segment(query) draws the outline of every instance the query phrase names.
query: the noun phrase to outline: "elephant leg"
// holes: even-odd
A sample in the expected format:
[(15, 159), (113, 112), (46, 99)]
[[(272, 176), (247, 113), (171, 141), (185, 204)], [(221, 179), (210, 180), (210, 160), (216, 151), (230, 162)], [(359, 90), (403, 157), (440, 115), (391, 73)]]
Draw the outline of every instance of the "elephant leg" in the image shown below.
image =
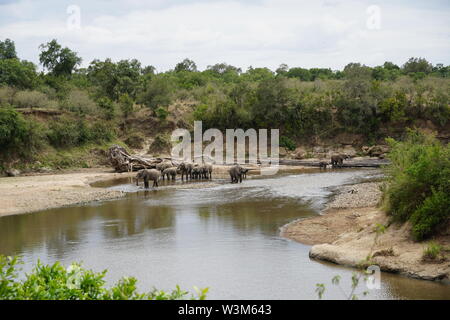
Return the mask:
[(146, 189), (149, 188), (149, 183), (148, 179), (144, 179), (144, 185)]
[(139, 183), (139, 179), (137, 178), (136, 178), (136, 186), (140, 185), (139, 184), (138, 181)]

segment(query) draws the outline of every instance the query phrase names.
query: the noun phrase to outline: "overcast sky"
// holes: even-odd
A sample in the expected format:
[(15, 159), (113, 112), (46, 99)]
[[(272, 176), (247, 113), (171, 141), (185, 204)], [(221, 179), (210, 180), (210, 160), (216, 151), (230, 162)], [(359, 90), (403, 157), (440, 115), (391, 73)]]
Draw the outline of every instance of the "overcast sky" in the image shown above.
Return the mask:
[[(357, 1), (353, 0), (248, 0), (244, 1), (212, 0), (79, 0), (0, 0), (0, 39), (10, 38), (15, 41), (19, 57), (38, 63), (38, 45), (55, 38), (62, 44), (79, 53), (85, 66), (95, 58), (104, 59), (109, 57), (115, 60), (137, 58), (145, 65), (154, 65), (159, 72), (171, 69), (178, 62), (187, 57), (195, 61), (200, 70), (214, 63), (225, 62), (242, 68), (266, 66), (274, 70), (282, 63), (303, 67), (328, 67), (341, 70), (348, 62), (360, 62), (374, 67), (388, 60), (401, 65), (410, 57), (425, 57), (434, 64), (439, 63), (450, 64), (450, 0)], [(76, 19), (79, 8), (80, 20)]]

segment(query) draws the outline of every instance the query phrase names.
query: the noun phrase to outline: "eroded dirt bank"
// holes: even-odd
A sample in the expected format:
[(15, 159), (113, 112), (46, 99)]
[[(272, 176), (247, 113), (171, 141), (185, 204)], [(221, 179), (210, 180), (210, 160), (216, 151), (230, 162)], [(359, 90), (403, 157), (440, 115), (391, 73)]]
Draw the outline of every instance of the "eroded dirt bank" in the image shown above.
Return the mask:
[[(376, 224), (388, 225), (389, 219), (385, 213), (376, 207), (381, 195), (379, 188), (379, 183), (362, 183), (341, 188), (339, 193), (329, 204), (323, 215), (293, 222), (283, 228), (282, 235), (299, 242), (311, 245), (310, 257), (349, 266), (358, 266), (372, 252), (371, 264), (379, 265), (381, 270), (401, 274), (420, 279), (450, 281), (450, 261), (448, 255), (446, 261), (424, 262), (422, 258), (426, 243), (418, 243), (413, 241), (410, 235), (410, 225), (391, 224), (384, 233), (380, 234), (375, 244)], [(450, 248), (450, 227), (446, 232), (433, 239), (445, 248)]]

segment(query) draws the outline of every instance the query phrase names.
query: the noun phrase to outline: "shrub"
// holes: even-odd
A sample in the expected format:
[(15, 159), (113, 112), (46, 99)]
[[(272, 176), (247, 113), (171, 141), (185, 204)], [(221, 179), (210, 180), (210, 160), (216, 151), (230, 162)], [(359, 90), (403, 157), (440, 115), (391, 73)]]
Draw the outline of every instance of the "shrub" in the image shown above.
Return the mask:
[(150, 146), (149, 151), (150, 153), (169, 152), (170, 152), (171, 144), (169, 136), (162, 134), (158, 134)]
[(57, 108), (57, 102), (49, 100), (47, 96), (43, 93), (38, 91), (18, 91), (13, 98), (13, 105), (19, 108), (43, 108), (47, 109), (52, 108)]
[(161, 120), (165, 120), (167, 117), (169, 113), (166, 108), (162, 107), (158, 107), (155, 111), (157, 117)]
[(81, 90), (76, 89), (69, 92), (67, 98), (64, 102), (63, 107), (69, 111), (77, 113), (81, 115), (90, 114), (95, 114), (99, 112), (99, 108), (97, 104), (92, 100), (86, 92)]
[(82, 119), (75, 121), (68, 118), (64, 118), (51, 122), (48, 133), (48, 138), (51, 144), (55, 147), (64, 148), (78, 146), (88, 143), (102, 143), (111, 141), (115, 137), (114, 128), (107, 123), (98, 121), (88, 125), (86, 121)]
[(423, 259), (426, 260), (436, 260), (441, 257), (443, 249), (443, 248), (440, 244), (433, 241), (430, 241), (423, 251)]
[(395, 220), (411, 222), (413, 227), (412, 231), (415, 239), (422, 240), (434, 234), (440, 226), (448, 222), (450, 215), (450, 145), (443, 146), (432, 136), (422, 134), (417, 131), (410, 131), (405, 141), (399, 142), (392, 139), (387, 139), (392, 148), (389, 157), (392, 163), (386, 168), (389, 184), (383, 195), (385, 207)]
[(292, 151), (296, 149), (296, 144), (293, 140), (288, 137), (284, 136), (281, 136), (280, 141), (280, 146)]
[[(178, 286), (171, 292), (166, 292), (154, 289), (153, 291), (146, 293), (141, 293), (137, 291), (137, 279), (130, 277), (123, 277), (116, 284), (109, 288), (105, 287), (106, 283), (104, 279), (108, 270), (97, 272), (83, 268), (81, 264), (73, 263), (67, 268), (57, 262), (52, 265), (45, 265), (38, 261), (32, 271), (23, 277), (19, 277), (19, 270), (18, 265), (22, 262), (16, 257), (6, 257), (0, 254), (0, 300), (169, 300), (189, 298), (188, 292), (181, 290)], [(205, 299), (208, 288), (197, 291), (197, 296), (191, 294), (190, 299)]]
[(28, 156), (33, 152), (40, 148), (44, 143), (45, 135), (42, 126), (34, 122), (25, 120), (21, 114), (9, 106), (0, 106), (0, 157), (3, 158), (12, 156), (15, 153), (21, 156)]
[(144, 139), (143, 135), (137, 132), (132, 132), (128, 134), (124, 141), (129, 147), (139, 149), (143, 148), (144, 144)]
[(0, 105), (11, 105), (13, 102), (13, 98), (15, 91), (13, 88), (5, 86), (6, 87), (0, 87)]

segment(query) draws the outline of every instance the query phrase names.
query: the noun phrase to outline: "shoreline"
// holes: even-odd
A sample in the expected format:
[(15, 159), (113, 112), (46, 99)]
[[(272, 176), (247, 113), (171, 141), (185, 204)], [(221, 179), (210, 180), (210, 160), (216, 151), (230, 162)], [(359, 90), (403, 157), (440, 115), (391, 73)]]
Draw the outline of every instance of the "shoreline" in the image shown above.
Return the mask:
[[(426, 242), (414, 242), (410, 235), (411, 226), (407, 223), (403, 224), (390, 224), (389, 218), (377, 205), (382, 195), (379, 190), (380, 182), (368, 182), (343, 186), (320, 215), (304, 219), (294, 221), (282, 227), (280, 236), (308, 245), (312, 246), (309, 252), (311, 258), (335, 263), (343, 266), (358, 267), (363, 263), (367, 263), (367, 257), (372, 252), (370, 264), (378, 265), (382, 271), (399, 274), (418, 279), (440, 281), (450, 284), (450, 261), (425, 262), (421, 259)], [(439, 236), (435, 236), (433, 240), (438, 242), (446, 248), (450, 248), (450, 231)], [(376, 234), (375, 228), (378, 225), (388, 226), (384, 233), (380, 234), (375, 244)]]
[[(32, 213), (41, 211), (69, 206), (86, 204), (92, 202), (119, 199), (125, 197), (127, 192), (92, 186), (96, 183), (117, 179), (134, 177), (137, 172), (127, 172), (121, 173), (113, 172), (111, 168), (93, 168), (66, 172), (56, 173), (50, 173), (31, 175), (25, 175), (14, 177), (4, 177), (0, 178), (0, 202), (2, 205), (0, 208), (0, 218), (5, 216)], [(199, 181), (191, 184), (173, 185), (167, 187), (171, 188), (205, 188), (218, 185), (214, 180), (215, 178), (224, 178), (229, 179), (228, 171), (228, 166), (216, 166), (213, 172), (213, 180), (207, 180)], [(278, 174), (282, 173), (295, 172), (299, 173), (315, 171), (318, 168), (312, 168), (296, 166), (280, 166)], [(259, 169), (255, 170), (249, 173), (249, 176), (254, 176), (259, 174)]]

